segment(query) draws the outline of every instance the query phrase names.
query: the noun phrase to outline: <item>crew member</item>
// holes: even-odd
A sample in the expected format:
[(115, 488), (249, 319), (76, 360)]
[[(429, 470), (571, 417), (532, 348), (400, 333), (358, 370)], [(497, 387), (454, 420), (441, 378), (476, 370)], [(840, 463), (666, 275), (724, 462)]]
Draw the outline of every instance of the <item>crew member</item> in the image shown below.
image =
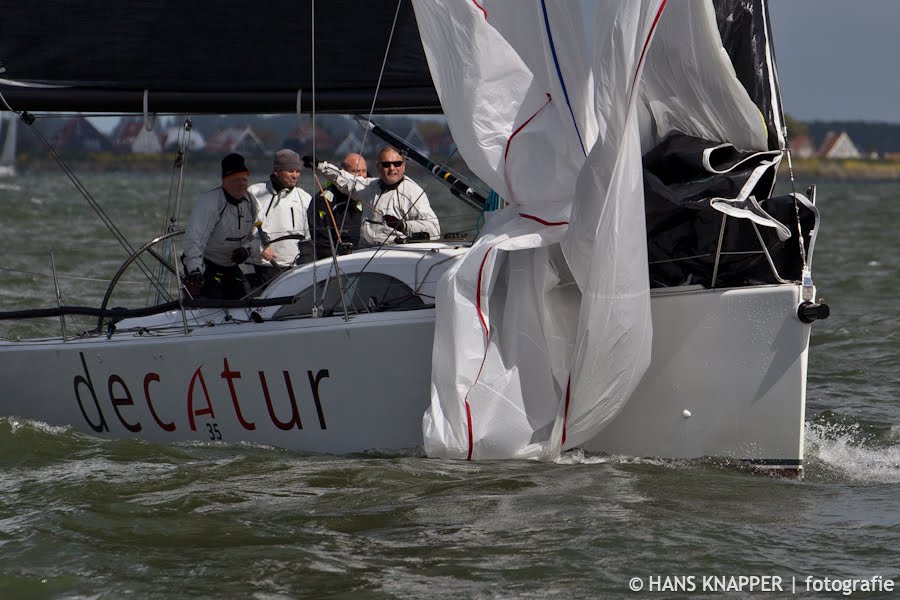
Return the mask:
[(409, 239), (434, 239), (440, 237), (440, 224), (423, 189), (405, 175), (406, 159), (392, 146), (385, 146), (379, 151), (376, 166), (379, 178), (360, 178), (327, 162), (320, 163), (315, 167), (341, 191), (362, 202), (363, 216), (360, 240), (361, 246), (374, 246), (405, 241)]
[[(342, 192), (331, 182), (327, 182), (323, 190), (315, 196), (313, 204), (310, 208), (308, 218), (314, 229), (313, 237), (316, 259), (331, 257), (333, 250), (340, 254), (346, 254), (359, 247), (362, 218), (362, 202), (356, 199), (352, 199), (346, 194)], [(360, 179), (368, 179), (367, 163), (359, 153), (349, 153), (341, 161), (340, 169)]]
[(248, 191), (249, 173), (242, 155), (232, 152), (221, 161), (222, 171), (221, 185), (200, 195), (196, 201), (188, 221), (183, 244), (183, 261), (186, 271), (186, 288), (191, 296), (221, 299), (241, 299), (247, 292), (247, 283), (240, 267), (250, 256), (259, 254), (259, 246), (253, 234), (257, 206), (256, 199)]
[(312, 252), (307, 252), (301, 261), (297, 261), (300, 248), (308, 245), (309, 231), (307, 212), (312, 199), (308, 193), (297, 187), (301, 171), (301, 160), (297, 153), (289, 149), (282, 149), (275, 153), (272, 172), (267, 181), (252, 185), (248, 190), (257, 198), (259, 219), (258, 232), (262, 250), (259, 258), (249, 261), (254, 265), (259, 284), (266, 282), (294, 264), (308, 259)]

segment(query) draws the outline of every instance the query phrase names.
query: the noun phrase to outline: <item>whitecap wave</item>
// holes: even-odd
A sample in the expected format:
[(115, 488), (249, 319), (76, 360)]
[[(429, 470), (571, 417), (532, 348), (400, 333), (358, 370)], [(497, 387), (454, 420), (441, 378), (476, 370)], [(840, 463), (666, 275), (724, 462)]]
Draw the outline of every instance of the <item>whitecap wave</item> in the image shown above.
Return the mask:
[[(865, 433), (859, 423), (807, 423), (805, 435), (806, 452), (805, 461), (809, 468), (815, 468), (818, 463), (829, 470), (855, 481), (878, 483), (900, 483), (900, 444), (896, 443), (885, 444)], [(889, 442), (900, 441), (900, 425), (893, 425), (889, 433)]]

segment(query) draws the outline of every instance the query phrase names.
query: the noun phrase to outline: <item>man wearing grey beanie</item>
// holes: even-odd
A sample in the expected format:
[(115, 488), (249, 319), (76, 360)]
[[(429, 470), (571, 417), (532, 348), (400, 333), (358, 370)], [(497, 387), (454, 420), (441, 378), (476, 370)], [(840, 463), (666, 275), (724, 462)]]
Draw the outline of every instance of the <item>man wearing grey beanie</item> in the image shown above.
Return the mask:
[[(257, 285), (268, 281), (297, 262), (300, 247), (309, 240), (309, 228), (307, 218), (307, 210), (311, 201), (311, 196), (303, 190), (297, 187), (301, 169), (301, 160), (297, 153), (289, 149), (281, 149), (275, 153), (272, 172), (267, 181), (252, 185), (249, 190), (258, 200), (258, 234), (263, 248), (260, 259), (253, 260), (257, 276)], [(304, 253), (304, 261), (310, 253)]]

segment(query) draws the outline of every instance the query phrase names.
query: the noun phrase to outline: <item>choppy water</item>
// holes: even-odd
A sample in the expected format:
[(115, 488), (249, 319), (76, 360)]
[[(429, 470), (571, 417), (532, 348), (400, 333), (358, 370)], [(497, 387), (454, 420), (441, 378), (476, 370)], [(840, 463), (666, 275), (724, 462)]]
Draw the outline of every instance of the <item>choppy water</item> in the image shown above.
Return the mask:
[[(824, 217), (814, 261), (816, 284), (833, 311), (830, 319), (814, 325), (810, 361), (805, 481), (791, 481), (754, 476), (708, 461), (654, 461), (567, 454), (559, 465), (534, 462), (470, 463), (425, 459), (417, 455), (313, 456), (251, 446), (156, 445), (131, 441), (103, 441), (66, 429), (0, 417), (0, 598), (408, 598), (813, 597), (847, 597), (839, 591), (825, 591), (825, 581), (884, 577), (900, 589), (900, 341), (898, 335), (900, 253), (894, 229), (900, 222), (900, 184), (852, 184), (822, 185), (818, 201)], [(58, 175), (0, 181), (0, 244), (6, 270), (0, 271), (0, 309), (52, 305), (52, 279), (31, 273), (50, 273), (49, 250), (53, 248), (59, 274), (108, 278), (123, 255), (74, 190)], [(113, 177), (97, 175), (84, 180), (127, 236), (135, 242), (153, 237), (161, 227), (169, 184), (166, 176)], [(702, 577), (780, 576), (782, 591), (709, 591)], [(101, 282), (62, 279), (68, 303), (96, 305), (105, 288)], [(671, 591), (675, 580), (655, 579), (662, 591), (648, 592), (654, 577), (693, 577), (694, 591)], [(216, 182), (199, 174), (187, 187), (187, 198)], [(438, 200), (438, 211), (444, 219), (467, 212)], [(0, 336), (33, 332), (0, 323)], [(635, 576), (645, 588), (640, 594), (628, 591)], [(897, 591), (850, 596), (898, 597)]]

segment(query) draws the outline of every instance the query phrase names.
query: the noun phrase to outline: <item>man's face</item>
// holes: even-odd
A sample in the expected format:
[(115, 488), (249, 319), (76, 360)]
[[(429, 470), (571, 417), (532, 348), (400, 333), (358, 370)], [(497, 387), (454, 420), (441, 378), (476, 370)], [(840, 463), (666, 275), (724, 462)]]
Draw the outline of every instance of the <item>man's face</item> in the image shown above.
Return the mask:
[(379, 157), (377, 166), (380, 178), (385, 184), (392, 185), (397, 183), (404, 177), (405, 169), (405, 162), (402, 156), (393, 150), (382, 153)]
[(228, 194), (234, 198), (242, 198), (247, 191), (249, 184), (249, 173), (237, 173), (222, 179), (222, 187)]
[(300, 173), (300, 169), (289, 169), (285, 170), (276, 170), (273, 172), (276, 179), (282, 186), (289, 188), (295, 187), (299, 179)]
[(367, 165), (365, 159), (360, 157), (353, 159), (354, 158), (349, 159), (343, 163), (342, 168), (349, 173), (358, 177), (367, 177)]

